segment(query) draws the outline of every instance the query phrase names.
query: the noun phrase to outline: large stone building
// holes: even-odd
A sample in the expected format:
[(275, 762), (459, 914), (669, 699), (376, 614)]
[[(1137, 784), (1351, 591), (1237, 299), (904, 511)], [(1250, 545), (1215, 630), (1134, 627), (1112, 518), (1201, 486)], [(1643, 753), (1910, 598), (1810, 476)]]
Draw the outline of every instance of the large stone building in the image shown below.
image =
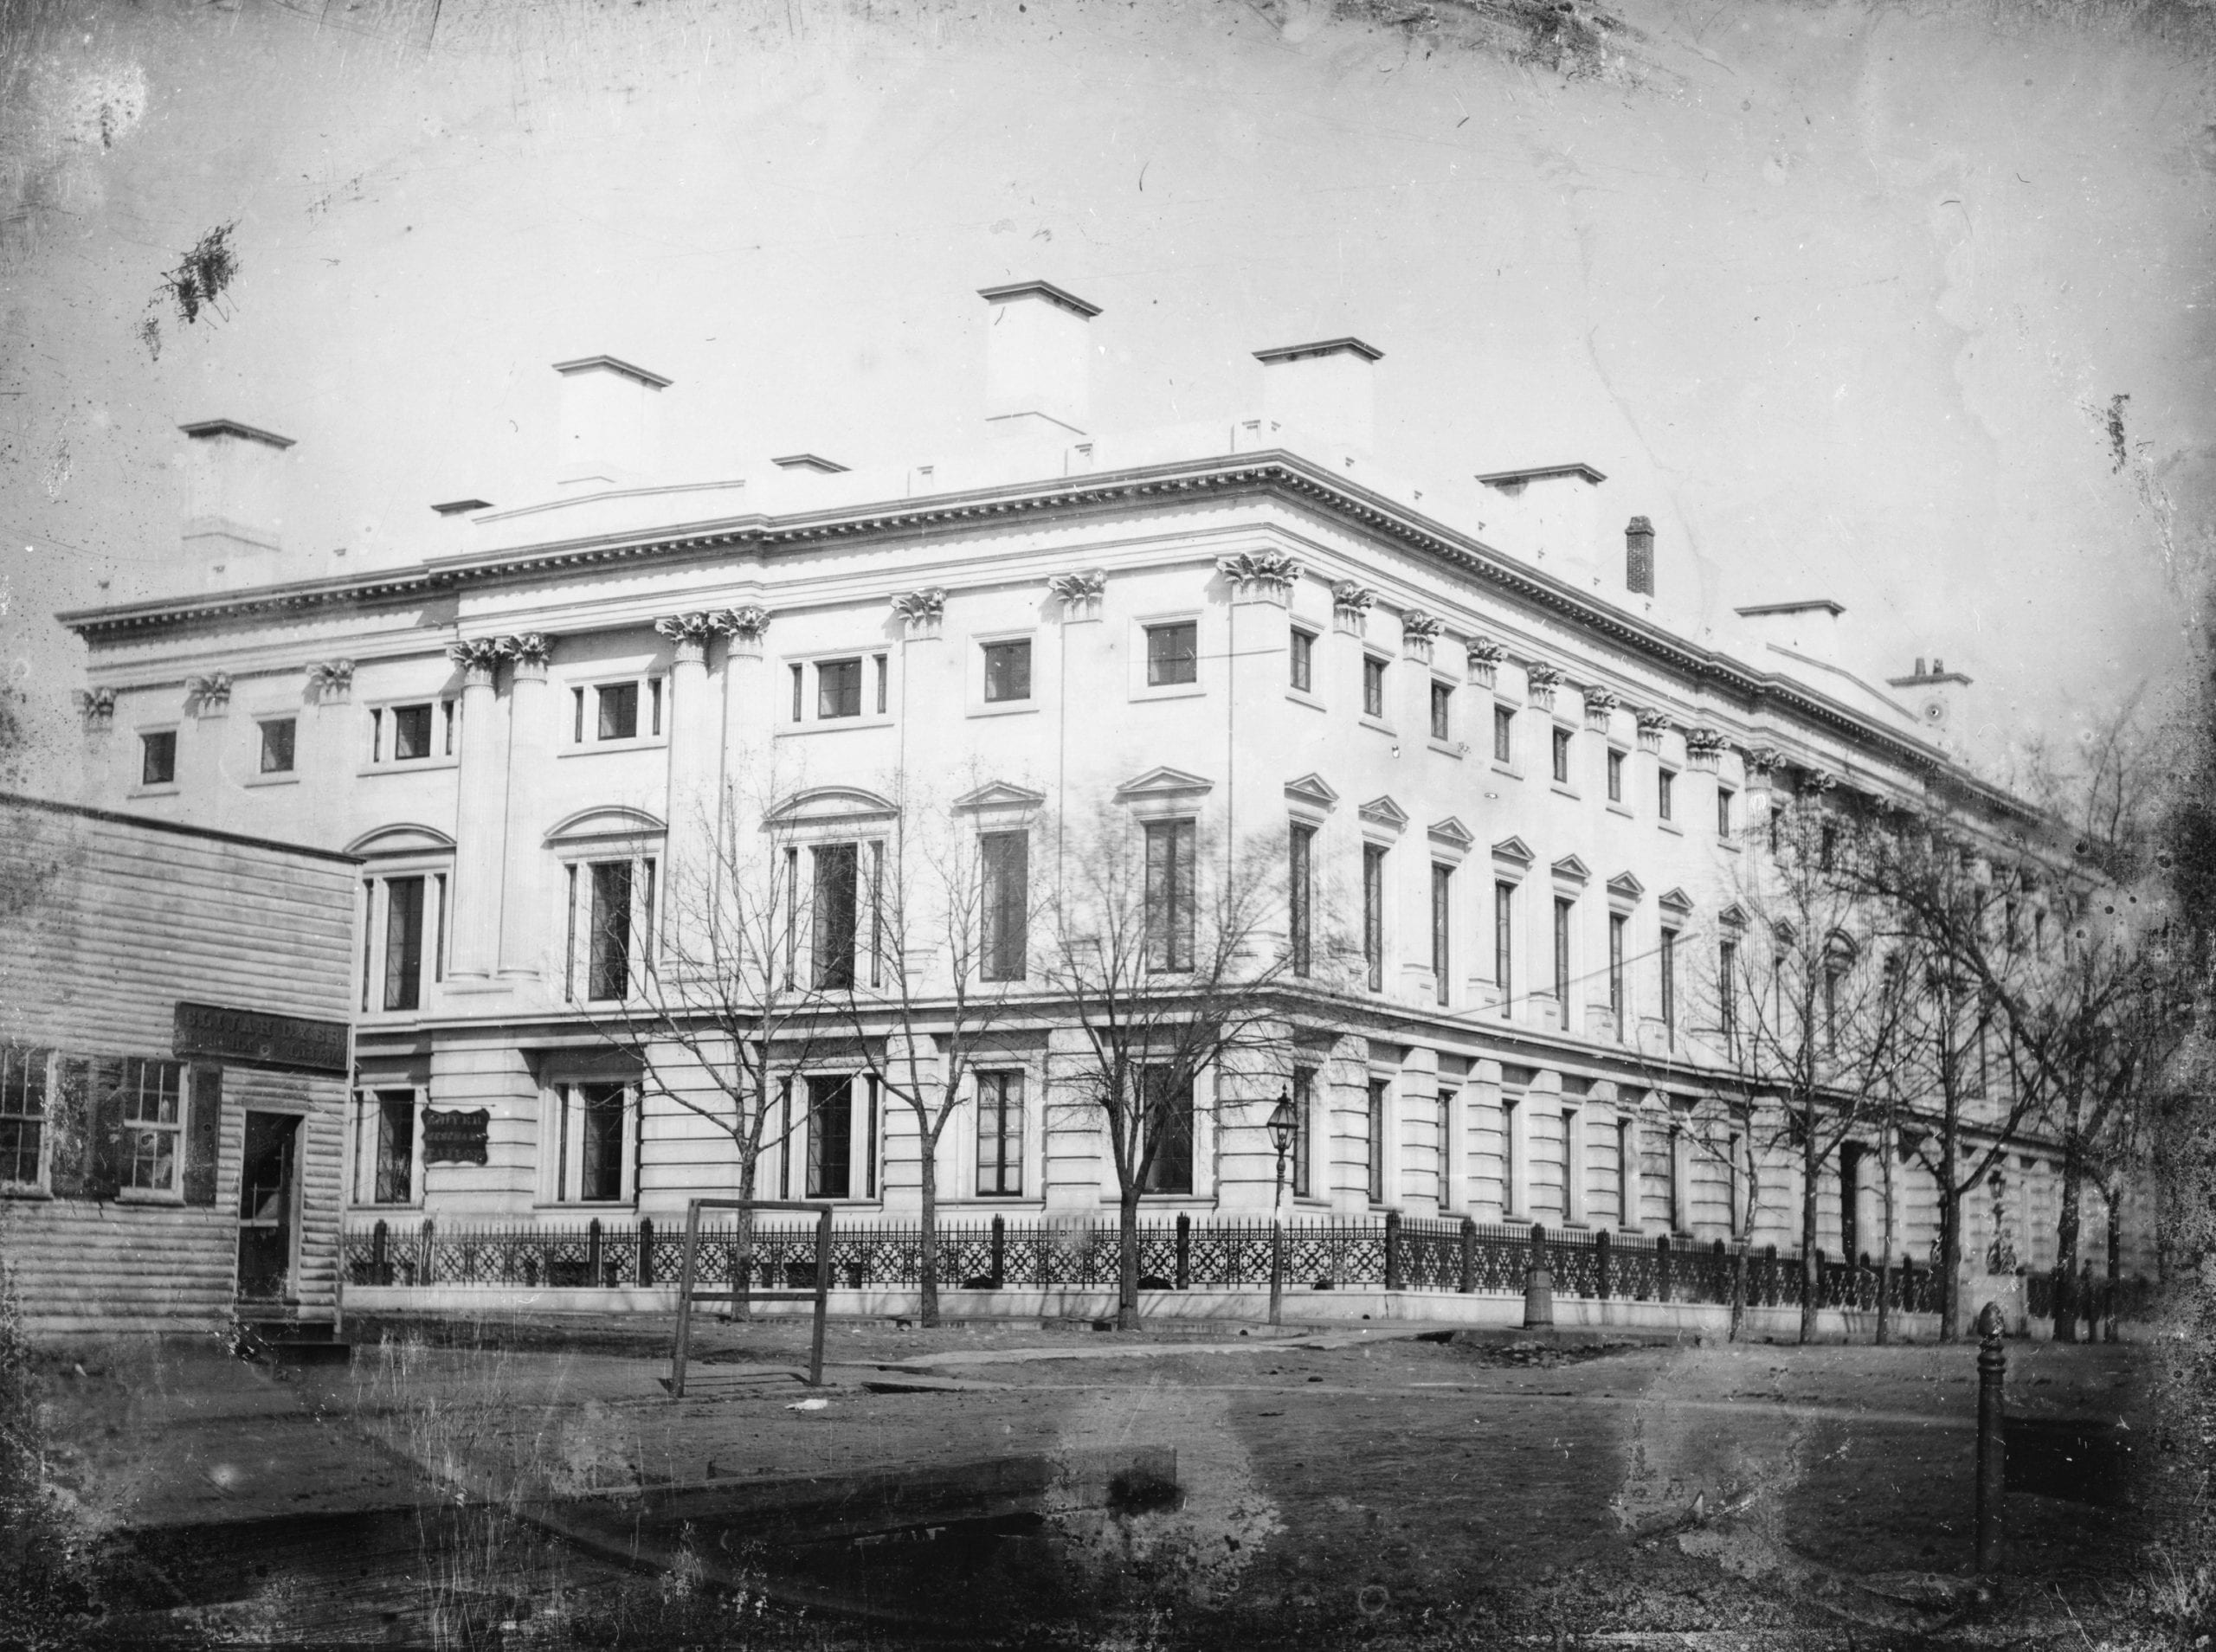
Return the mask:
[[(1034, 833), (1104, 813), (1285, 845), (1360, 912), (1361, 1014), (1324, 995), (1286, 1018), (1283, 1076), (1311, 1110), (1291, 1180), (1304, 1211), (1435, 1212), (1798, 1246), (1789, 1173), (1749, 1212), (1733, 1164), (1690, 1150), (1685, 1120), (1710, 1089), (1695, 980), (1722, 944), (1749, 833), (1775, 795), (1830, 787), (1907, 799), (1944, 789), (1999, 844), (2022, 836), (2030, 814), (1950, 757), (1944, 732), (1967, 679), (1935, 661), (1878, 688), (1839, 664), (1835, 602), (1752, 607), (1722, 639), (1693, 619), (1672, 550), (1592, 466), (1572, 463), (1414, 486), (1370, 455), (1371, 347), (1350, 337), (1262, 353), (1260, 417), (1127, 438), (1088, 435), (1084, 376), (1093, 307), (1043, 282), (989, 289), (989, 440), (908, 468), (873, 473), (794, 453), (724, 483), (652, 477), (660, 376), (607, 357), (558, 363), (564, 449), (549, 496), (519, 505), (438, 505), (419, 561), (358, 574), (305, 566), (265, 530), (285, 440), (229, 421), (185, 427), (202, 472), (189, 528), (215, 589), (62, 616), (89, 646), (88, 769), (93, 798), (140, 812), (324, 845), (362, 858), (356, 1083), (346, 1177), (357, 1212), (515, 1224), (680, 1209), (686, 1195), (731, 1190), (730, 1148), (680, 1108), (641, 1104), (635, 1070), (603, 1036), (686, 870), (705, 860), (718, 798), (830, 876), (854, 880), (905, 806), (979, 832)], [(1058, 1027), (1044, 1006), (943, 1144), (937, 1186), (950, 1208), (1099, 1215), (1115, 1198), (1092, 1130), (1039, 1104)], [(770, 1154), (769, 1181), (897, 1215), (913, 1208), (915, 1138), (826, 1057), (814, 1064), (821, 1122)], [(1163, 1212), (1266, 1212), (1274, 1165), (1259, 1122), (1279, 1080), (1244, 1090), (1197, 1096), (1191, 1154), (1148, 1200)], [(1820, 1242), (1833, 1254), (1878, 1249), (1874, 1162), (1865, 1151), (1825, 1191)], [(2050, 1155), (2032, 1148), (2011, 1171), (2015, 1242), (2027, 1263), (2052, 1243)], [(1921, 1262), (1934, 1232), (1929, 1182), (1910, 1173), (1906, 1240)], [(1991, 1200), (1971, 1199), (1968, 1250), (1990, 1238)]]

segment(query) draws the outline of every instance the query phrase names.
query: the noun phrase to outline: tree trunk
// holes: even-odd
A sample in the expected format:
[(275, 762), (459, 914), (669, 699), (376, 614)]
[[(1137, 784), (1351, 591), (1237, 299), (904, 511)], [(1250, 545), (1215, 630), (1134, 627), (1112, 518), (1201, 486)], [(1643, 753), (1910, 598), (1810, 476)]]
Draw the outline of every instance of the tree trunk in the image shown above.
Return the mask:
[(1889, 1299), (1894, 1275), (1892, 1263), (1898, 1245), (1895, 1140), (1892, 1128), (1888, 1124), (1879, 1128), (1878, 1147), (1881, 1172), (1881, 1193), (1884, 1207), (1883, 1237), (1880, 1255), (1875, 1342), (1882, 1347), (1889, 1341), (1892, 1311)]
[(1138, 1192), (1135, 1185), (1121, 1190), (1119, 1199), (1119, 1284), (1117, 1323), (1118, 1330), (1136, 1330), (1138, 1327), (1137, 1299), (1139, 1257), (1138, 1234)]
[(939, 1291), (936, 1218), (936, 1180), (935, 1143), (918, 1114), (920, 1215), (918, 1321), (923, 1327), (936, 1327), (939, 1322)]
[[(752, 1316), (750, 1303), (741, 1295), (742, 1283), (751, 1284), (753, 1257), (751, 1245), (754, 1212), (743, 1207), (737, 1214), (736, 1248), (731, 1279), (728, 1282), (736, 1300), (726, 1305), (725, 1317), (750, 1321)], [(738, 1199), (750, 1203), (756, 1196), (760, 1148), (741, 1142)]]
[(1747, 1239), (1743, 1234), (1738, 1239), (1731, 1263), (1728, 1340), (1735, 1341), (1744, 1340), (1746, 1334)]
[(1820, 1282), (1816, 1261), (1820, 1164), (1815, 1157), (1813, 1121), (1809, 1119), (1804, 1140), (1802, 1171), (1800, 1271), (1802, 1289), (1798, 1340), (1805, 1345), (1815, 1340), (1820, 1301)]
[(2078, 1341), (2075, 1276), (2078, 1262), (2084, 1169), (2074, 1119), (2065, 1133), (2062, 1196), (2057, 1232), (2057, 1256), (2053, 1278), (2053, 1340), (2066, 1343)]
[(2123, 1225), (2121, 1205), (2123, 1183), (2120, 1176), (2116, 1186), (2107, 1193), (2107, 1271), (2108, 1301), (2103, 1325), (2103, 1340), (2112, 1343), (2119, 1340), (2121, 1265), (2121, 1245)]
[(1941, 1129), (1937, 1180), (1939, 1200), (1939, 1267), (1941, 1270), (1941, 1304), (1940, 1341), (1949, 1344), (1961, 1339), (1962, 1330), (1960, 1276), (1962, 1257), (1961, 1232), (1962, 1191), (1957, 1180), (1957, 1135), (1954, 1104), (1950, 1098)]

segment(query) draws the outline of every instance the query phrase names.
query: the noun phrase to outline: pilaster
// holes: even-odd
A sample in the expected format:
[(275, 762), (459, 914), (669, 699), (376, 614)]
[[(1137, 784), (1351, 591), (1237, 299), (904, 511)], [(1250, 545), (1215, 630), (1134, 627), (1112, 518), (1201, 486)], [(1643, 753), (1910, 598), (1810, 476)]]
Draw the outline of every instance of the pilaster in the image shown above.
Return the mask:
[(496, 646), (511, 663), (507, 752), (505, 887), (501, 906), (500, 975), (512, 980), (537, 980), (547, 973), (553, 913), (547, 909), (544, 803), (554, 760), (556, 712), (549, 699), (548, 671), (552, 640), (541, 633), (527, 633), (501, 638)]
[(447, 652), (464, 673), (455, 825), (455, 858), (452, 976), (461, 985), (489, 983), (494, 971), (499, 942), (506, 800), (506, 755), (494, 687), (499, 647), (492, 637), (456, 641)]

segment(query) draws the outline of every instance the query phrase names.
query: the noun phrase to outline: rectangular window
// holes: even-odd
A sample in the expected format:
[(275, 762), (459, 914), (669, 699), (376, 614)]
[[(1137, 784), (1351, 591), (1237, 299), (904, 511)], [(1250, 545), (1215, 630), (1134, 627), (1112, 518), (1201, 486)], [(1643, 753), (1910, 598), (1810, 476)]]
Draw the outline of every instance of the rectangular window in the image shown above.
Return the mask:
[(1501, 1109), (1502, 1200), (1504, 1216), (1519, 1215), (1523, 1211), (1524, 1194), (1522, 1159), (1518, 1142), (1519, 1106), (1517, 1098), (1504, 1098)]
[(1640, 1205), (1635, 1125), (1630, 1119), (1619, 1119), (1615, 1129), (1618, 1211), (1618, 1223), (1620, 1227), (1636, 1229), (1642, 1225)]
[(850, 1197), (853, 1130), (853, 1084), (850, 1077), (810, 1077), (806, 1081), (808, 1100), (806, 1199), (845, 1199)]
[(981, 974), (988, 981), (1010, 981), (1025, 980), (1027, 968), (1028, 833), (1022, 832), (986, 833), (981, 838), (982, 865), (982, 916)]
[(151, 730), (142, 735), (142, 785), (150, 786), (171, 784), (175, 782), (177, 738), (176, 730)]
[(1315, 828), (1298, 822), (1291, 826), (1288, 875), (1290, 966), (1295, 976), (1308, 977), (1312, 970), (1313, 877), (1313, 848)]
[(1365, 656), (1362, 667), (1362, 708), (1364, 714), (1373, 718), (1382, 720), (1385, 715), (1385, 690), (1386, 660), (1377, 656)]
[(1620, 803), (1623, 799), (1623, 781), (1625, 754), (1620, 750), (1612, 749), (1607, 752), (1606, 762), (1607, 797), (1610, 802)]
[(259, 771), (263, 774), (288, 774), (293, 772), (295, 762), (296, 719), (287, 717), (262, 721), (259, 725), (260, 742)]
[(1368, 1197), (1373, 1204), (1383, 1203), (1386, 1196), (1386, 1152), (1388, 1082), (1374, 1078), (1369, 1082), (1368, 1162)]
[(804, 667), (796, 663), (790, 666), (790, 718), (796, 724), (803, 720), (803, 705)]
[(1608, 985), (1609, 1004), (1619, 1038), (1624, 1037), (1626, 1005), (1624, 972), (1627, 918), (1625, 915), (1611, 913), (1608, 922)]
[(1736, 1036), (1736, 942), (1724, 940), (1718, 946), (1718, 1000), (1720, 1029), (1728, 1045)]
[(372, 737), (371, 762), (383, 762), (384, 755), (383, 733), (384, 717), (382, 708), (372, 708), (370, 712)]
[(405, 1205), (411, 1202), (416, 1130), (416, 1096), (413, 1090), (378, 1090), (369, 1099), (375, 1129), (370, 1189), (373, 1202), (382, 1205)]
[(1312, 678), (1314, 633), (1295, 627), (1290, 632), (1290, 685), (1295, 691), (1305, 693), (1312, 691)]
[(183, 1119), (184, 1065), (178, 1062), (127, 1057), (123, 1060), (122, 1111), (126, 1172), (121, 1184), (131, 1188), (172, 1192), (179, 1187)]
[(1574, 901), (1558, 896), (1554, 901), (1553, 955), (1553, 988), (1562, 1025), (1566, 1026), (1569, 1021), (1571, 978), (1570, 965), (1570, 946), (1574, 914)]
[(1195, 922), (1195, 823), (1190, 820), (1147, 822), (1145, 828), (1145, 935), (1148, 967), (1156, 971), (1185, 971), (1192, 969)]
[(1493, 710), (1493, 760), (1504, 766), (1513, 765), (1513, 728), (1515, 713), (1510, 707), (1496, 704)]
[(1382, 992), (1384, 983), (1384, 871), (1387, 851), (1377, 845), (1364, 845), (1362, 863), (1363, 951), (1369, 989)]
[(648, 679), (650, 702), (650, 719), (649, 734), (658, 738), (662, 733), (664, 689), (662, 678), (657, 677)]
[(977, 1077), (977, 1192), (980, 1196), (1012, 1197), (1022, 1194), (1023, 1120), (1023, 1076), (1019, 1072), (981, 1072)]
[(591, 864), (589, 870), (587, 998), (595, 1000), (620, 1000), (629, 993), (632, 942), (633, 865), (625, 860)]
[(1512, 988), (1512, 929), (1514, 884), (1496, 881), (1493, 918), (1495, 948), (1494, 976), (1504, 1016), (1510, 1013)]
[(1315, 1103), (1315, 1070), (1311, 1069), (1295, 1067), (1290, 1092), (1293, 1114), (1293, 1132), (1288, 1149), (1290, 1180), (1292, 1192), (1296, 1198), (1310, 1197), (1311, 1183), (1310, 1155), (1312, 1135), (1312, 1112)]
[(1678, 931), (1666, 929), (1661, 931), (1659, 954), (1659, 995), (1661, 1016), (1666, 1038), (1673, 1040), (1676, 1023), (1676, 976), (1675, 958)]
[(985, 644), (983, 647), (983, 698), (988, 704), (1022, 701), (1031, 698), (1032, 642), (1027, 639)]
[(42, 1186), (48, 1081), (48, 1051), (42, 1049), (0, 1045), (0, 1184), (24, 1186)]
[(1436, 1096), (1436, 1198), (1439, 1209), (1442, 1213), (1453, 1208), (1457, 1202), (1457, 1180), (1453, 1168), (1452, 1117), (1453, 1096), (1449, 1090), (1442, 1089)]
[(861, 660), (858, 659), (821, 662), (817, 666), (817, 716), (821, 720), (859, 717), (861, 711)]
[(1190, 1195), (1194, 1186), (1194, 1108), (1190, 1084), (1175, 1084), (1172, 1068), (1150, 1065), (1140, 1070), (1142, 1107), (1140, 1138), (1143, 1150), (1152, 1151), (1141, 1186), (1149, 1193)]
[(875, 691), (874, 708), (876, 715), (884, 716), (887, 714), (889, 697), (889, 656), (883, 654), (873, 655)]
[(1733, 793), (1730, 788), (1718, 787), (1716, 798), (1716, 814), (1717, 830), (1719, 836), (1729, 839), (1733, 830)]
[(1451, 711), (1453, 690), (1448, 685), (1434, 680), (1430, 685), (1430, 736), (1436, 741), (1444, 742), (1450, 740), (1452, 725)]
[(639, 731), (639, 687), (635, 682), (602, 685), (596, 689), (596, 738), (601, 741), (629, 740), (636, 738)]
[(1191, 684), (1197, 682), (1197, 628), (1194, 621), (1146, 627), (1147, 682), (1150, 687)]
[(1450, 1002), (1451, 931), (1453, 868), (1434, 862), (1431, 870), (1431, 946), (1436, 1001), (1442, 1006)]
[(456, 701), (451, 697), (441, 701), (443, 730), (441, 749), (444, 755), (450, 757), (455, 755), (456, 734), (459, 720), (459, 708)]
[(1562, 1116), (1562, 1218), (1567, 1222), (1581, 1222), (1584, 1217), (1584, 1199), (1581, 1180), (1582, 1169), (1580, 1137), (1581, 1118), (1579, 1109), (1564, 1109)]
[(1567, 784), (1570, 778), (1571, 731), (1556, 726), (1552, 731), (1552, 778), (1557, 784)]
[(423, 946), (425, 877), (417, 876), (387, 879), (384, 883), (386, 910), (383, 990), (381, 1006), (389, 1012), (419, 1008)]
[(622, 1198), (622, 1155), (627, 1090), (621, 1083), (585, 1083), (577, 1087), (580, 1122), (578, 1199), (583, 1202), (615, 1201)]
[(401, 762), (428, 758), (433, 756), (433, 707), (428, 703), (390, 707), (393, 736), (393, 761)]
[(846, 989), (854, 987), (859, 918), (859, 845), (848, 843), (818, 845), (812, 851), (813, 984), (820, 987)]
[(1674, 773), (1666, 769), (1658, 771), (1657, 804), (1659, 819), (1666, 821), (1672, 819)]

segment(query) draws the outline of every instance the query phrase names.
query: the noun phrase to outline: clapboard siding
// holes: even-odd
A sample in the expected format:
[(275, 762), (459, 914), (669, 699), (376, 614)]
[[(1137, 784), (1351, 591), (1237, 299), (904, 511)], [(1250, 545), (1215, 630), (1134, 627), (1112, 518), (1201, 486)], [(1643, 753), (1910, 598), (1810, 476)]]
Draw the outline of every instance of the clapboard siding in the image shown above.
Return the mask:
[[(84, 1054), (171, 1056), (178, 1000), (325, 1020), (348, 1019), (357, 930), (358, 867), (340, 858), (0, 797), (0, 914), (11, 942), (0, 955), (0, 1033), (24, 1044)], [(189, 1205), (19, 1197), (0, 1198), (0, 1250), (34, 1335), (211, 1330), (229, 1316), (235, 1293), (242, 1157), (249, 1109), (300, 1117), (300, 1221), (291, 1300), (302, 1317), (331, 1318), (338, 1306), (345, 1078), (229, 1064), (222, 1067), (214, 1204)]]

